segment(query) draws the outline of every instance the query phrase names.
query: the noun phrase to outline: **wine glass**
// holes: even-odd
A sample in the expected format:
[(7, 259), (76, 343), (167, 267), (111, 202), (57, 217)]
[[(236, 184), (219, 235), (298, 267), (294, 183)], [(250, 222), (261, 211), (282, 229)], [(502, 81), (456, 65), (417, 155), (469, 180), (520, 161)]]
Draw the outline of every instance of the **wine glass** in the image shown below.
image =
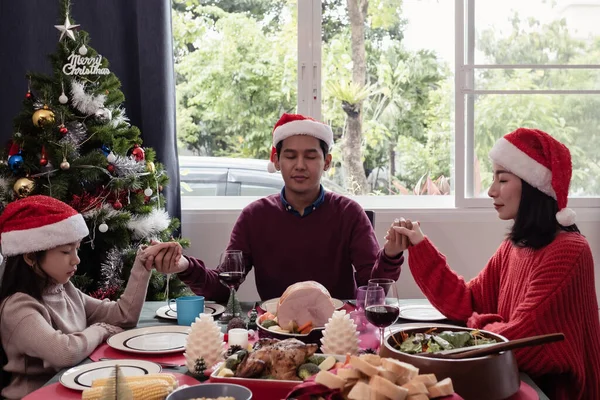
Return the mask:
[(376, 348), (379, 341), (378, 334), (378, 328), (368, 322), (365, 316), (365, 299), (368, 286), (364, 285), (357, 288), (356, 301), (356, 309), (350, 312), (350, 318), (356, 323), (358, 332), (361, 336), (361, 348)]
[(399, 306), (397, 290), (395, 281), (388, 279), (371, 279), (365, 297), (365, 316), (369, 322), (379, 328), (380, 334), (380, 352), (383, 345), (385, 327), (391, 326), (395, 322), (399, 315)]
[(365, 303), (365, 299), (366, 293), (368, 286), (364, 285), (363, 286), (359, 286), (357, 289), (356, 300), (356, 310), (364, 313)]
[(244, 261), (242, 251), (238, 250), (226, 250), (221, 254), (218, 268), (220, 281), (230, 289), (230, 294), (227, 305), (227, 310), (222, 314), (221, 321), (226, 322), (235, 317), (241, 316), (240, 312), (236, 308), (235, 287), (243, 281), (244, 277)]

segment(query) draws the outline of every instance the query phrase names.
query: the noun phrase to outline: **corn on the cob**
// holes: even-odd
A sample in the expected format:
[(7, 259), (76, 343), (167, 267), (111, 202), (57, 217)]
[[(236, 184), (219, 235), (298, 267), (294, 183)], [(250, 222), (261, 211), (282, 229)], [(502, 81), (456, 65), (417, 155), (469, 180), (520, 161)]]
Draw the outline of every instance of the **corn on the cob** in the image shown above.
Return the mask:
[[(172, 386), (172, 388), (176, 388), (179, 385), (175, 376), (171, 374), (161, 373), (156, 373), (154, 374), (149, 374), (137, 376), (128, 376), (120, 378), (120, 381), (128, 385), (137, 382), (144, 382), (157, 379), (162, 380), (166, 382)], [(103, 386), (110, 384), (115, 385), (115, 376), (111, 377), (95, 379), (92, 383), (92, 388)]]
[[(158, 379), (152, 379), (150, 380), (139, 380), (135, 382), (128, 383), (128, 386), (133, 395), (133, 400), (164, 400), (168, 394), (173, 391), (173, 385), (166, 380)], [(82, 396), (82, 400), (101, 400), (108, 386), (96, 386), (83, 391)]]

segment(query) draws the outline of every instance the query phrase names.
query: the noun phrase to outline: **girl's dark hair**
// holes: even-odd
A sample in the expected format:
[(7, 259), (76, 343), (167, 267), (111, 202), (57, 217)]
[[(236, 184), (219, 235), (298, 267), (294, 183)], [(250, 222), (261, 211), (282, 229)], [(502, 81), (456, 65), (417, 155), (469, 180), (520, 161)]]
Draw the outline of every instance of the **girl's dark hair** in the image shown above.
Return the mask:
[[(42, 271), (39, 265), (45, 255), (45, 251), (37, 252), (33, 255), (36, 262), (35, 267), (28, 265), (22, 255), (12, 256), (7, 258), (3, 277), (0, 286), (0, 319), (4, 308), (4, 301), (12, 295), (20, 292), (29, 295), (37, 300), (41, 302), (43, 290), (50, 282), (49, 276)], [(10, 383), (11, 375), (3, 369), (8, 361), (6, 354), (0, 342), (0, 388), (4, 388)], [(37, 273), (34, 269), (39, 269), (41, 274)]]
[[(36, 267), (31, 267), (25, 260), (23, 255), (12, 256), (7, 258), (4, 274), (0, 286), (0, 303), (12, 295), (19, 292), (29, 295), (39, 301), (41, 301), (44, 288), (50, 283), (50, 279), (39, 266), (45, 255), (45, 251), (33, 253), (33, 257), (36, 263)], [(36, 268), (41, 272), (35, 272)]]
[(508, 236), (512, 243), (518, 246), (536, 249), (543, 248), (552, 242), (556, 236), (559, 230), (570, 232), (580, 232), (576, 224), (566, 227), (559, 225), (556, 219), (556, 214), (558, 211), (558, 204), (556, 200), (535, 188), (521, 179), (522, 185), (522, 192), (518, 212)]

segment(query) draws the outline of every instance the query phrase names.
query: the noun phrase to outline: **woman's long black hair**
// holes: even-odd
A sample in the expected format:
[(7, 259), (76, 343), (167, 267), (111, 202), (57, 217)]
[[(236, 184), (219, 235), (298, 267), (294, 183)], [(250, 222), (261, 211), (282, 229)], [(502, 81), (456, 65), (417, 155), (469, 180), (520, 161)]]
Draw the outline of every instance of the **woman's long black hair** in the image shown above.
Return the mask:
[[(25, 262), (24, 255), (11, 256), (6, 259), (5, 271), (0, 284), (0, 317), (1, 319), (5, 300), (15, 294), (20, 292), (28, 295), (41, 302), (44, 288), (49, 284), (50, 280), (49, 276), (42, 271), (39, 265), (45, 255), (45, 251), (34, 253), (33, 257), (35, 261), (34, 268)], [(4, 371), (4, 367), (8, 361), (6, 353), (0, 342), (0, 388), (4, 388), (10, 383), (11, 377), (10, 373)]]
[(545, 247), (552, 242), (560, 230), (570, 232), (580, 232), (576, 224), (566, 227), (559, 225), (556, 219), (556, 214), (558, 211), (558, 204), (556, 200), (535, 188), (521, 179), (522, 185), (522, 192), (518, 212), (508, 237), (516, 246), (538, 249)]

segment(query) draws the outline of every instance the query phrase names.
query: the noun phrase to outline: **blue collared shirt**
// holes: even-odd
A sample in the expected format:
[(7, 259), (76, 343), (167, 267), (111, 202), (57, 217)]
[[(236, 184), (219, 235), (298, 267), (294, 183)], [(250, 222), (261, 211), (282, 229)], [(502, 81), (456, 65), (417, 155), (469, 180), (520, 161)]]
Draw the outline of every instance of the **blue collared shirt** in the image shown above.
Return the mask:
[(280, 197), (281, 201), (285, 209), (289, 212), (299, 217), (305, 217), (315, 210), (324, 202), (325, 197), (325, 193), (324, 189), (322, 185), (320, 185), (320, 191), (318, 196), (316, 200), (312, 204), (308, 206), (304, 209), (304, 213), (302, 215), (296, 210), (288, 202), (285, 198), (285, 187), (281, 190)]

